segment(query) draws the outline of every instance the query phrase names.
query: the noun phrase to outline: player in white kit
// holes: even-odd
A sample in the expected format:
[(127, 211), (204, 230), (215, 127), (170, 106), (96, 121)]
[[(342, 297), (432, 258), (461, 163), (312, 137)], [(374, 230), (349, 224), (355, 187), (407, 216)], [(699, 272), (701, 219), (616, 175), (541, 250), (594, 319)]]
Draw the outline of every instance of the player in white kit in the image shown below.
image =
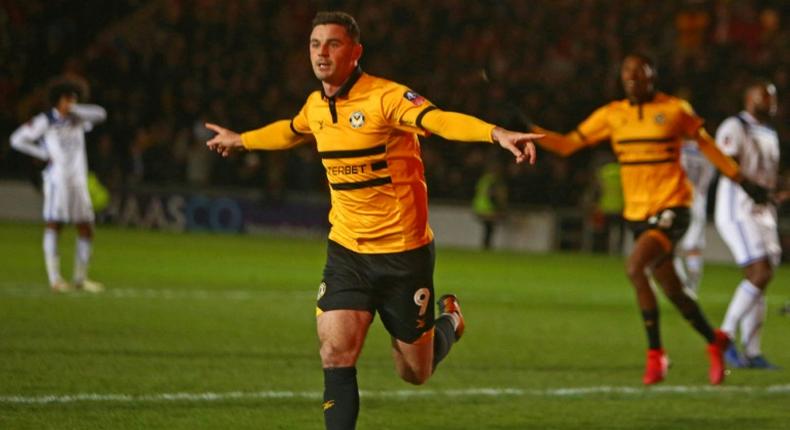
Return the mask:
[(707, 222), (707, 199), (709, 187), (716, 174), (716, 169), (700, 151), (695, 140), (684, 141), (681, 154), (681, 163), (688, 178), (692, 182), (694, 197), (690, 212), (690, 223), (688, 229), (679, 244), (674, 261), (676, 271), (687, 288), (697, 294), (703, 273), (703, 251), (705, 247), (705, 230)]
[(84, 134), (92, 129), (93, 125), (105, 120), (106, 112), (101, 106), (77, 103), (83, 91), (81, 86), (74, 82), (60, 81), (51, 85), (49, 93), (50, 109), (36, 116), (21, 126), (10, 137), (12, 147), (45, 163), (47, 167), (42, 171), (44, 200), (43, 217), (46, 225), (43, 241), (46, 268), (50, 285), (54, 292), (71, 291), (72, 286), (61, 277), (58, 247), (59, 234), (63, 224), (70, 223), (76, 226), (78, 233), (73, 277), (73, 288), (93, 292), (102, 291), (103, 285), (87, 279), (87, 269), (92, 249), (94, 213), (88, 191), (87, 180), (88, 173)]
[[(780, 263), (781, 251), (778, 234), (776, 207), (769, 202), (760, 203), (751, 198), (736, 184), (723, 176), (718, 183), (715, 218), (718, 231), (729, 247), (737, 264), (742, 267), (744, 276), (737, 288), (726, 313), (721, 329), (733, 339), (740, 328), (740, 343), (743, 348), (743, 354), (737, 351), (734, 341), (725, 356), (731, 367), (774, 368), (763, 356), (761, 350), (761, 330), (766, 317), (765, 289), (773, 276), (774, 267)], [(748, 86), (744, 95), (745, 110), (734, 116), (726, 119), (717, 130), (716, 141), (720, 149), (739, 163), (742, 175), (769, 190), (775, 190), (777, 186), (780, 155), (778, 133), (767, 123), (777, 112), (777, 96), (775, 86), (768, 82), (758, 82)]]

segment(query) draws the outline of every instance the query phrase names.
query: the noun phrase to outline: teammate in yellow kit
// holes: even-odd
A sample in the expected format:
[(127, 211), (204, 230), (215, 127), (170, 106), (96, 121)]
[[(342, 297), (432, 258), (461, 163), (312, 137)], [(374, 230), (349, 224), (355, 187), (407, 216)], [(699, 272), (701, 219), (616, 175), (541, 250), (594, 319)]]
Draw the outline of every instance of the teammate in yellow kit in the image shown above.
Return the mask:
[(324, 401), (325, 424), (328, 429), (354, 429), (359, 407), (359, 401), (355, 366), (369, 327), (377, 311), (392, 338), (392, 350), (396, 368), (402, 379), (414, 384), (424, 383), (463, 333), (464, 321), (455, 295), (443, 295), (438, 302), (441, 315), (434, 320), (432, 276), (434, 265), (433, 233), (428, 225), (427, 192), (418, 136), (433, 133), (451, 140), (497, 143), (514, 154), (517, 162), (535, 162), (535, 149), (532, 141), (542, 135), (509, 131), (470, 116), (440, 110), (423, 97), (402, 85), (363, 73), (358, 63), (362, 53), (358, 27), (353, 17), (341, 12), (321, 12), (314, 18), (310, 42), (310, 54), (313, 71), (322, 84), (322, 90), (311, 94), (299, 113), (290, 120), (281, 120), (256, 130), (239, 134), (213, 124), (205, 125), (218, 134), (206, 144), (225, 157), (235, 151), (256, 149), (271, 150), (286, 149), (313, 139), (325, 168), (331, 191), (330, 229), (327, 257), (317, 305), (317, 327), (325, 382)]
[(673, 267), (672, 258), (675, 243), (682, 237), (689, 224), (689, 209), (692, 199), (692, 189), (679, 162), (683, 137), (697, 140), (700, 149), (722, 174), (737, 181), (750, 193), (762, 199), (767, 198), (765, 190), (741, 177), (737, 164), (718, 150), (712, 138), (702, 126), (704, 121), (696, 115), (687, 101), (656, 91), (654, 85), (655, 69), (651, 60), (643, 55), (628, 55), (622, 64), (621, 79), (627, 98), (609, 103), (595, 111), (572, 132), (563, 136), (534, 125), (533, 130), (547, 135), (540, 142), (540, 146), (563, 155), (609, 140), (621, 167), (621, 179), (625, 204), (623, 216), (633, 230), (635, 239), (633, 251), (627, 261), (626, 273), (636, 290), (638, 304), (643, 316), (649, 345), (643, 382), (650, 385), (659, 382), (666, 376), (668, 361), (660, 340), (658, 302), (649, 282), (650, 275), (660, 284), (666, 295), (692, 325), (707, 340), (710, 363), (709, 378), (712, 385), (723, 382), (725, 370), (722, 355), (730, 341), (724, 333), (711, 327), (695, 300), (686, 293)]

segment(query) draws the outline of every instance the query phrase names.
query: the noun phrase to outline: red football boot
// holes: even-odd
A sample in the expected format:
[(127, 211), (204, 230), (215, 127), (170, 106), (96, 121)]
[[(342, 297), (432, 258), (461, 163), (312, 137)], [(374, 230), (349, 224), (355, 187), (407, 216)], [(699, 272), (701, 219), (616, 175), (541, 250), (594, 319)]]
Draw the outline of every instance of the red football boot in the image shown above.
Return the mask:
[(661, 347), (656, 349), (648, 349), (647, 354), (647, 358), (645, 372), (643, 376), (643, 383), (646, 385), (651, 385), (663, 381), (667, 374), (669, 365), (669, 360)]
[(707, 346), (707, 352), (710, 360), (709, 377), (710, 383), (714, 385), (719, 385), (724, 381), (726, 368), (724, 354), (731, 342), (729, 336), (721, 330), (715, 329), (715, 340)]
[(461, 312), (460, 305), (456, 296), (452, 294), (449, 294), (439, 297), (438, 304), (440, 315), (445, 314), (449, 314), (452, 318), (456, 341), (460, 339), (464, 332), (465, 324), (463, 316)]

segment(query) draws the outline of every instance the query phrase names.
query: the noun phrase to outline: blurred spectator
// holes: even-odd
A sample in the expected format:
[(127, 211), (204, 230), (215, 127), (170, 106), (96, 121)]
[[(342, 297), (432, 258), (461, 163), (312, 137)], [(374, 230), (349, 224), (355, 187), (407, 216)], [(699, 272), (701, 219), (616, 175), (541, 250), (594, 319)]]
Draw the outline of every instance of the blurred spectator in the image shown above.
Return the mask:
[(502, 161), (494, 154), (489, 154), (483, 173), (476, 182), (475, 193), (472, 203), (473, 211), (483, 226), (482, 248), (486, 250), (491, 249), (496, 227), (504, 218), (506, 214), (508, 195), (507, 184), (504, 179)]
[[(294, 104), (316, 88), (305, 53), (307, 42), (303, 37), (318, 6), (307, 2), (219, 0), (119, 0), (108, 3), (95, 0), (28, 0), (24, 2), (0, 2), (0, 52), (4, 60), (0, 75), (0, 132), (7, 136), (16, 124), (40, 109), (41, 82), (56, 74), (83, 75), (92, 81), (92, 98), (112, 112), (102, 132), (96, 163), (111, 188), (138, 184), (203, 186), (208, 183), (259, 188), (272, 198), (282, 198), (290, 192), (322, 191), (325, 186), (320, 161), (310, 145), (301, 150), (220, 161), (201, 151), (207, 136), (201, 125), (206, 119), (245, 130), (274, 119), (292, 117), (301, 106)], [(620, 97), (617, 69), (624, 55), (631, 50), (648, 50), (658, 58), (660, 86), (672, 94), (682, 89), (712, 130), (740, 102), (739, 89), (749, 77), (760, 74), (777, 83), (781, 109), (779, 118), (786, 118), (790, 99), (790, 10), (783, 0), (639, 0), (521, 1), (401, 0), (370, 2), (342, 0), (330, 2), (331, 8), (344, 9), (357, 16), (363, 29), (362, 42), (369, 49), (362, 66), (370, 73), (404, 82), (419, 92), (431, 93), (435, 104), (498, 122), (507, 111), (523, 110), (539, 122), (560, 130), (574, 126), (603, 101)], [(505, 166), (511, 204), (577, 206), (584, 186), (595, 178), (588, 153), (565, 160), (542, 153), (537, 167)], [(422, 140), (430, 193), (436, 198), (470, 200), (484, 164), (479, 145), (445, 145), (437, 138)], [(25, 170), (4, 145), (0, 149), (0, 170), (4, 176), (21, 176)], [(782, 142), (789, 142), (788, 120), (777, 123)]]

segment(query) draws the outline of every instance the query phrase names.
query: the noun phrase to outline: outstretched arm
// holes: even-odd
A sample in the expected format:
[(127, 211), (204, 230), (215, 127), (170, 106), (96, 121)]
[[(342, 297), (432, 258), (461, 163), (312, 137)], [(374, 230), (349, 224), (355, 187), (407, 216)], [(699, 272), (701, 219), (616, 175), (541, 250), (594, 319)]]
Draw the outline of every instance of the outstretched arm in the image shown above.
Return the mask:
[(535, 132), (544, 134), (546, 136), (537, 143), (542, 147), (561, 156), (566, 157), (588, 145), (583, 136), (579, 132), (574, 131), (564, 135), (533, 125), (530, 129)]
[(258, 129), (240, 134), (212, 123), (206, 123), (205, 126), (217, 134), (207, 142), (208, 148), (226, 157), (235, 152), (254, 149), (269, 150), (281, 150), (290, 148), (299, 144), (306, 140), (303, 135), (295, 133), (289, 120), (280, 120)]
[(740, 173), (740, 169), (737, 163), (718, 149), (713, 138), (707, 132), (704, 128), (700, 127), (697, 132), (693, 137), (697, 142), (700, 150), (722, 174), (736, 182), (741, 182), (743, 178)]
[(527, 161), (531, 164), (535, 164), (536, 156), (534, 141), (544, 136), (539, 134), (514, 132), (491, 124), (469, 115), (453, 112), (448, 112), (437, 109), (433, 109), (426, 112), (419, 121), (417, 126), (446, 139), (451, 140), (470, 142), (496, 142), (503, 148), (511, 152), (515, 156), (517, 164)]
[(597, 109), (571, 132), (564, 135), (532, 124), (530, 128), (533, 132), (542, 133), (547, 136), (538, 142), (541, 147), (564, 157), (568, 156), (586, 147), (594, 145), (611, 138), (611, 132), (609, 126), (609, 104)]

